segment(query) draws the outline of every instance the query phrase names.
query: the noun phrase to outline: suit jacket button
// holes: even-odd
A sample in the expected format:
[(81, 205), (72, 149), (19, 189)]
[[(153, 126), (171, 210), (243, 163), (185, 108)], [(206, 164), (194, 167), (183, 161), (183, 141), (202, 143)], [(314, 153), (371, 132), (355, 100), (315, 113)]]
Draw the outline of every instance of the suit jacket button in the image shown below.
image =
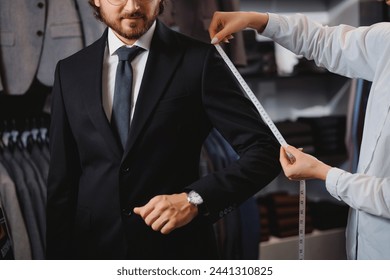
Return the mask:
[(128, 167), (123, 167), (122, 170), (123, 173), (128, 173), (130, 170), (130, 168)]
[(131, 216), (132, 214), (132, 210), (125, 208), (122, 209), (122, 214), (125, 216)]

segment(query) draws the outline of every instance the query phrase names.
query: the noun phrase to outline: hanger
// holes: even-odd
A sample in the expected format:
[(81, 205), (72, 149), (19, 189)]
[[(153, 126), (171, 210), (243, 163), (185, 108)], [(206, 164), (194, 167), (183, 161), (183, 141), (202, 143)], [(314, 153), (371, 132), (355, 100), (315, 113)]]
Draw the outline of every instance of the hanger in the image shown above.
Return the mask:
[(9, 121), (6, 122), (7, 126), (7, 131), (9, 132), (8, 137), (8, 142), (7, 146), (9, 150), (13, 153), (17, 147), (18, 148), (20, 149), (19, 136), (20, 134), (18, 130), (17, 131), (16, 119), (14, 119), (14, 118)]
[(3, 154), (4, 148), (4, 144), (2, 138), (2, 131), (0, 131), (0, 154)]

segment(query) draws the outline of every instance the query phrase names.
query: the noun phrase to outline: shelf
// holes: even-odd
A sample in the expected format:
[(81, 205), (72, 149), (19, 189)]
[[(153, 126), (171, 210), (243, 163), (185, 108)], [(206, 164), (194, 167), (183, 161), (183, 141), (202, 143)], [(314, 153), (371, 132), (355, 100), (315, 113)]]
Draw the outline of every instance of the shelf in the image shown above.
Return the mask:
[[(324, 13), (328, 11), (332, 5), (329, 5), (328, 0), (297, 0), (293, 1), (289, 0), (270, 0), (266, 1), (252, 0), (241, 0), (240, 5), (241, 10), (250, 10), (265, 11), (274, 12), (276, 11), (284, 13), (289, 12), (317, 12)], [(340, 1), (337, 2), (340, 3)]]
[[(305, 260), (342, 260), (346, 259), (345, 246), (345, 228), (340, 228), (338, 229), (334, 229), (322, 231), (316, 230), (309, 234), (306, 234), (305, 239)], [(264, 260), (298, 260), (298, 236), (294, 236), (292, 237), (282, 238), (272, 237), (267, 241), (260, 243), (260, 254), (259, 259)]]
[(300, 116), (309, 116), (316, 117), (330, 115), (345, 115), (347, 111), (349, 84), (350, 79), (336, 75), (330, 74), (318, 74), (314, 75), (299, 75), (291, 77), (255, 78), (244, 78), (269, 115), (274, 122), (289, 120), (294, 120)]
[(245, 80), (256, 80), (260, 82), (263, 81), (267, 81), (274, 80), (278, 82), (286, 81), (287, 83), (290, 79), (292, 81), (294, 80), (319, 79), (331, 80), (335, 79), (338, 81), (345, 81), (349, 78), (347, 78), (337, 74), (332, 73), (328, 71), (324, 70), (323, 72), (317, 71), (310, 72), (308, 71), (296, 73), (289, 75), (268, 74), (261, 74), (263, 73), (256, 74), (252, 74), (248, 75), (242, 74), (242, 75)]

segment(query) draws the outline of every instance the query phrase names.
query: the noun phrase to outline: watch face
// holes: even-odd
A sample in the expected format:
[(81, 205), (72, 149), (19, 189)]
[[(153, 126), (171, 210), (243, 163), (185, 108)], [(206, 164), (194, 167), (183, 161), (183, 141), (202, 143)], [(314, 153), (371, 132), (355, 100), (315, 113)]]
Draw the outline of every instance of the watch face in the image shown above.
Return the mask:
[(197, 193), (193, 191), (192, 190), (189, 194), (188, 192), (188, 199), (191, 204), (198, 205), (203, 203), (203, 200), (201, 196)]

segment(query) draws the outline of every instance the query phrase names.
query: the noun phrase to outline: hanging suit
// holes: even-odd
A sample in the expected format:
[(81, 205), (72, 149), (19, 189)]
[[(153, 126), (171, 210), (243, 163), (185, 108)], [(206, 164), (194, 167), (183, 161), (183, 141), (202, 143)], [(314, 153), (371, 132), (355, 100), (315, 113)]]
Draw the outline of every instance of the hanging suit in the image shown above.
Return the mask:
[[(206, 42), (210, 42), (211, 40), (209, 36), (208, 29), (213, 15), (215, 11), (240, 11), (240, 0), (172, 0), (167, 3), (166, 9), (160, 17), (163, 22), (169, 26), (176, 25), (180, 32), (196, 39)], [(247, 64), (245, 48), (242, 32), (237, 32), (234, 36), (229, 45), (223, 45), (227, 53), (230, 57), (235, 65), (244, 66)]]
[[(38, 211), (42, 208), (36, 208), (34, 204), (42, 205), (36, 190), (30, 190), (27, 183), (25, 173), (20, 165), (18, 164), (13, 155), (8, 149), (4, 149), (3, 154), (4, 164), (9, 171), (9, 175), (14, 179), (14, 181), (20, 204), (23, 205), (21, 208), (22, 213), (25, 220), (26, 228), (29, 236), (32, 254), (32, 258), (35, 259), (40, 260), (44, 259), (44, 240), (42, 240), (42, 236), (40, 233), (39, 224), (45, 214), (44, 211)], [(41, 217), (38, 217), (40, 213)]]
[(95, 40), (99, 37), (104, 28), (93, 16), (93, 10), (89, 6), (86, 0), (5, 0), (0, 2), (0, 90), (8, 94), (17, 95), (23, 94), (29, 89), (35, 78), (45, 86), (53, 86), (53, 75), (57, 61), (74, 53)]
[(32, 259), (30, 242), (27, 231), (25, 221), (22, 214), (20, 205), (15, 185), (2, 163), (1, 156), (0, 159), (0, 204), (2, 205), (5, 216), (9, 225), (10, 231), (10, 235), (13, 245), (13, 251), (15, 259), (22, 260), (27, 260)]

